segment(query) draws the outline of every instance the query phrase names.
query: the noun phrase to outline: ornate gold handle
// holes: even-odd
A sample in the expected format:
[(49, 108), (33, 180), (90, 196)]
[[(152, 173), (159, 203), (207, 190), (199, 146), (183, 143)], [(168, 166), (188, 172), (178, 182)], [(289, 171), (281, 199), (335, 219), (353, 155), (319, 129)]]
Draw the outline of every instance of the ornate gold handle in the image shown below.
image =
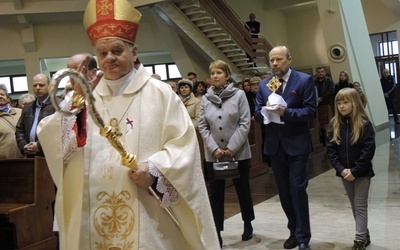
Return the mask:
[(122, 165), (129, 167), (131, 170), (136, 171), (138, 167), (137, 168), (136, 159), (136, 155), (127, 152), (119, 141), (117, 136), (110, 125), (107, 125), (100, 129), (100, 134), (108, 139), (109, 143), (119, 152), (122, 158), (121, 161), (122, 161)]
[[(57, 112), (58, 111), (64, 113), (68, 115), (75, 115), (79, 113), (83, 108), (86, 102), (88, 109), (89, 113), (96, 124), (100, 129), (100, 134), (105, 137), (106, 137), (109, 142), (120, 154), (122, 158), (121, 161), (123, 165), (130, 168), (131, 170), (136, 171), (137, 169), (136, 159), (136, 155), (127, 152), (121, 143), (118, 139), (116, 132), (112, 130), (111, 126), (105, 124), (102, 118), (101, 118), (94, 105), (95, 100), (93, 96), (91, 91), (90, 86), (84, 75), (80, 72), (76, 70), (72, 69), (64, 69), (59, 71), (53, 76), (50, 88), (50, 97), (53, 105)], [(73, 100), (74, 110), (62, 110), (57, 103), (57, 92), (59, 84), (64, 77), (68, 76), (72, 77), (77, 84), (81, 87), (84, 97), (74, 91), (73, 96)]]

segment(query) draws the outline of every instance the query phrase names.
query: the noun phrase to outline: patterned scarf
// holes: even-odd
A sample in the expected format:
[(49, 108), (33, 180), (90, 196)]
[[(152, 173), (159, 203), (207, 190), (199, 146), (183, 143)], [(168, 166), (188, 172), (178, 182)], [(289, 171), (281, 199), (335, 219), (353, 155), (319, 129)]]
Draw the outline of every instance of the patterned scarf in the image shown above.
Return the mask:
[(214, 94), (218, 96), (222, 93), (223, 89), (224, 91), (228, 85), (228, 84), (223, 85), (225, 86), (218, 87), (214, 86)]
[(189, 100), (191, 96), (190, 94), (187, 96), (183, 96), (179, 94), (181, 100), (186, 107), (187, 103)]
[(6, 113), (10, 113), (11, 111), (11, 106), (9, 103), (3, 106), (0, 106), (0, 111), (2, 111)]

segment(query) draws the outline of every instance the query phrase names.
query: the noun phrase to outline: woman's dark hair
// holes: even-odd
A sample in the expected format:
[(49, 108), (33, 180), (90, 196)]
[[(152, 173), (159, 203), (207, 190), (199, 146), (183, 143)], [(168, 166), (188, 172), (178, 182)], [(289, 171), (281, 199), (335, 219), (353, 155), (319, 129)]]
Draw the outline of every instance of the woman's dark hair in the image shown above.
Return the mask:
[(193, 93), (197, 93), (197, 88), (199, 85), (203, 85), (204, 89), (204, 92), (201, 94), (205, 94), (207, 89), (207, 87), (204, 81), (199, 81), (195, 83), (193, 89)]

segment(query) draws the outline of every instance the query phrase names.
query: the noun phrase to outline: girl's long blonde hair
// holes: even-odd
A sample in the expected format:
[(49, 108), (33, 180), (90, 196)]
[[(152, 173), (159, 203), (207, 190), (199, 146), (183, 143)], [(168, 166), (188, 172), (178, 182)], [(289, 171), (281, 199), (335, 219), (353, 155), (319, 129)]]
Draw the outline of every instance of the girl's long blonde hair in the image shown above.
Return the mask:
[(340, 113), (337, 104), (340, 101), (346, 100), (352, 103), (353, 108), (351, 113), (349, 114), (349, 118), (352, 125), (353, 129), (351, 140), (351, 144), (355, 144), (363, 134), (364, 128), (363, 123), (367, 120), (369, 120), (368, 116), (362, 104), (358, 93), (355, 89), (351, 88), (343, 88), (336, 94), (334, 103), (335, 109), (335, 113), (334, 117), (331, 122), (332, 122), (331, 127), (332, 131), (332, 139), (331, 141), (337, 143), (335, 144), (340, 144), (341, 140), (340, 135), (340, 124), (344, 124), (344, 117)]

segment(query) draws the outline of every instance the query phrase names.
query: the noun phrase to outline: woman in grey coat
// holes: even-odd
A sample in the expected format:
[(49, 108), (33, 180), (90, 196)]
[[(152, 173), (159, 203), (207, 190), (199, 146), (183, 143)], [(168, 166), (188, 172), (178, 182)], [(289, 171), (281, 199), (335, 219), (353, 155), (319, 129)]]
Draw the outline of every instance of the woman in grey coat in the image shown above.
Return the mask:
[(209, 68), (213, 86), (209, 88), (207, 92), (202, 98), (199, 126), (199, 130), (204, 141), (205, 163), (205, 171), (207, 180), (209, 183), (210, 201), (221, 247), (222, 247), (222, 240), (220, 232), (223, 231), (225, 180), (214, 180), (213, 163), (217, 161), (232, 161), (233, 158), (238, 161), (240, 176), (232, 180), (238, 196), (243, 222), (244, 220), (244, 231), (242, 235), (242, 240), (245, 241), (251, 239), (253, 235), (253, 230), (251, 222), (255, 218), (249, 182), (249, 173), (251, 153), (247, 135), (250, 128), (251, 117), (249, 108), (246, 97), (245, 92), (234, 87), (233, 83), (228, 82), (232, 72), (230, 68), (224, 61), (218, 60), (211, 63)]

